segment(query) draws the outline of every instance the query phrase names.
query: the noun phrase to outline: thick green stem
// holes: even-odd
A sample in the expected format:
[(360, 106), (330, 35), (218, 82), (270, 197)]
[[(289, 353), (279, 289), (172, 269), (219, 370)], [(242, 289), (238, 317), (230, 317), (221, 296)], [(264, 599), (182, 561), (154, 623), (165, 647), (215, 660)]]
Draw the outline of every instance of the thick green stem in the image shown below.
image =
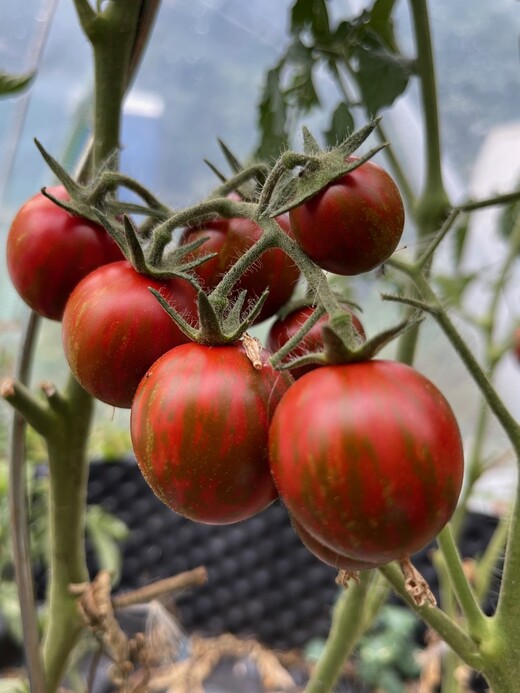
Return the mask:
[(476, 596), (468, 582), (462, 566), (461, 560), (448, 524), (438, 535), (437, 540), (444, 559), (447, 573), (452, 587), (467, 624), (469, 633), (474, 640), (478, 642), (484, 638), (487, 632), (488, 622), (478, 603)]
[(66, 393), (66, 409), (48, 440), (50, 495), (50, 544), (51, 550), (49, 571), (48, 606), (49, 620), (44, 643), (44, 658), (46, 673), (47, 693), (53, 693), (59, 685), (66, 666), (67, 656), (74, 645), (81, 628), (76, 599), (69, 592), (69, 584), (83, 582), (88, 579), (84, 544), (86, 493), (88, 474), (87, 443), (93, 412), (93, 401), (71, 376)]
[(358, 583), (349, 584), (348, 588), (343, 591), (336, 603), (333, 614), (332, 624), (323, 654), (314, 670), (305, 690), (305, 693), (329, 693), (333, 688), (340, 675), (346, 659), (359, 638), (364, 622), (364, 608), (372, 576), (371, 571), (361, 571)]
[(520, 578), (520, 484), (517, 483), (516, 496), (514, 506), (511, 517), (499, 598), (495, 616), (495, 626), (497, 630), (506, 640), (512, 656), (514, 652), (518, 653), (520, 646)]
[[(449, 208), (449, 202), (443, 182), (441, 149), (436, 82), (427, 0), (410, 0), (409, 4), (414, 32), (416, 49), (416, 67), (420, 82), (420, 91), (424, 124), (425, 164), (424, 188), (419, 198), (415, 211), (415, 218), (419, 240), (426, 238), (437, 231), (445, 219)], [(420, 326), (416, 325), (404, 333), (399, 341), (397, 355), (398, 360), (408, 364), (413, 364), (419, 335)]]
[(90, 25), (86, 32), (92, 44), (94, 52), (95, 85), (93, 164), (95, 169), (99, 166), (120, 147), (120, 133), (122, 104), (128, 82), (129, 65), (135, 41), (137, 24), (143, 0), (128, 0), (124, 3), (112, 1), (107, 3), (103, 10)]
[(418, 216), (422, 233), (428, 233), (435, 230), (438, 225), (439, 211), (445, 209), (448, 202), (443, 183), (440, 135), (435, 68), (432, 46), (427, 0), (410, 0), (409, 4), (412, 20), (416, 49), (416, 68), (420, 81), (420, 88), (424, 126), (424, 134), (426, 173), (424, 185), (424, 192), (418, 206)]

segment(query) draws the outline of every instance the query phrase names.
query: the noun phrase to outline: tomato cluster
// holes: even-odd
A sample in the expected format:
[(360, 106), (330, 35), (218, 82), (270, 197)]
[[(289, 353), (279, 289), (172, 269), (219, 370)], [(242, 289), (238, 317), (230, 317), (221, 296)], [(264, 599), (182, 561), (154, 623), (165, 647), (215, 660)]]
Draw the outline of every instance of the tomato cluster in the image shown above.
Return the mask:
[[(198, 322), (197, 293), (190, 282), (181, 278), (159, 279), (137, 273), (102, 227), (68, 213), (39, 194), (20, 209), (12, 225), (7, 244), (8, 267), (16, 288), (31, 307), (50, 318), (62, 321), (63, 348), (71, 369), (80, 384), (94, 397), (114, 406), (131, 408), (131, 436), (136, 459), (149, 486), (172, 510), (198, 522), (226, 524), (246, 519), (281, 497), (303, 543), (321, 560), (345, 571), (371, 568), (416, 551), (432, 540), (454, 511), (461, 488), (463, 456), (460, 434), (451, 408), (437, 388), (416, 370), (396, 362), (370, 360), (340, 365), (307, 366), (275, 371), (268, 357), (289, 341), (316, 309), (311, 304), (292, 308), (272, 323), (267, 335), (267, 348), (251, 353), (240, 340), (228, 345), (207, 346), (190, 341), (148, 289), (153, 288), (192, 325)], [(404, 224), (403, 205), (396, 185), (382, 168), (368, 161), (325, 187), (322, 191), (277, 220), (281, 228), (320, 267), (343, 275), (365, 272), (384, 262), (397, 246)], [(205, 290), (211, 292), (235, 261), (261, 237), (261, 228), (250, 219), (217, 219), (184, 231), (179, 244), (206, 239), (191, 255), (217, 254), (192, 271)], [(267, 250), (234, 287), (253, 299), (270, 289), (258, 321), (272, 316), (289, 301), (301, 272), (281, 248)], [(291, 352), (291, 358), (323, 350), (322, 328), (329, 318), (324, 314)], [(350, 305), (343, 302), (360, 345), (366, 339), (363, 326)], [(54, 196), (66, 195), (58, 188)]]

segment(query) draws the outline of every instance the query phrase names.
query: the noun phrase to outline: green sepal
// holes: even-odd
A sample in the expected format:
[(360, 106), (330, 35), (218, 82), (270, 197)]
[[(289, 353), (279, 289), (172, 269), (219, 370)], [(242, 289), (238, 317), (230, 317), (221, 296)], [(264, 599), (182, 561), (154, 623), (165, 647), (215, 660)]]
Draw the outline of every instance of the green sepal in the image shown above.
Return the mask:
[(254, 302), (252, 306), (243, 313), (243, 308), (247, 293), (243, 290), (231, 305), (227, 300), (225, 305), (214, 305), (214, 301), (202, 291), (198, 291), (198, 328), (190, 325), (164, 298), (157, 290), (148, 287), (168, 314), (187, 337), (197, 343), (208, 345), (222, 345), (234, 343), (240, 339), (258, 316), (268, 296), (268, 290), (264, 291), (262, 295)]
[(379, 122), (379, 117), (351, 135), (337, 147), (329, 151), (315, 151), (316, 142), (308, 130), (304, 128), (304, 146), (313, 152), (305, 151), (310, 156), (307, 164), (303, 166), (298, 175), (291, 178), (284, 184), (269, 205), (269, 216), (273, 218), (299, 206), (325, 188), (329, 184), (355, 169), (370, 159), (387, 145), (383, 143), (373, 148), (363, 155), (355, 159), (347, 160), (371, 134)]
[(329, 322), (322, 327), (322, 337), (324, 345), (323, 351), (307, 354), (275, 367), (281, 370), (288, 370), (312, 364), (322, 365), (337, 365), (364, 362), (373, 358), (386, 346), (418, 322), (423, 319), (419, 313), (410, 319), (405, 320), (390, 328), (381, 332), (370, 339), (353, 348), (346, 345), (344, 340)]

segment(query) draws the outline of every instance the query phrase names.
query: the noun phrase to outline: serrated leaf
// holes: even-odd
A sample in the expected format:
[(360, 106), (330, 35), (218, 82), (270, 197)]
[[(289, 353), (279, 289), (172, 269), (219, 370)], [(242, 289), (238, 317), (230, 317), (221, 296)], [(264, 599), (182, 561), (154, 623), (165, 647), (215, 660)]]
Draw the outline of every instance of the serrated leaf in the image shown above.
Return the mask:
[(358, 62), (358, 67), (356, 75), (364, 104), (371, 115), (375, 115), (383, 108), (392, 104), (405, 90), (412, 72), (411, 63), (389, 52), (376, 37), (372, 36), (369, 40), (365, 40), (356, 50), (356, 55)]
[(354, 119), (347, 105), (342, 101), (335, 109), (331, 119), (330, 125), (328, 130), (324, 131), (325, 142), (330, 146), (335, 146), (346, 138), (354, 129)]
[(31, 82), (34, 78), (35, 72), (28, 73), (23, 75), (10, 75), (0, 70), (0, 96), (10, 96), (24, 90)]

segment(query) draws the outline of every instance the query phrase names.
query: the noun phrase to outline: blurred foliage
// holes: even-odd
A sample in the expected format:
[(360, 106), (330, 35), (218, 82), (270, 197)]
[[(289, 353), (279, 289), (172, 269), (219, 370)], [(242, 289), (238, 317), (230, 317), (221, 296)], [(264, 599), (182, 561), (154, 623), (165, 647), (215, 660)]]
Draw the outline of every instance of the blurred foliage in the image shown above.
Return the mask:
[(276, 65), (267, 72), (258, 115), (260, 139), (256, 154), (261, 159), (269, 160), (288, 146), (291, 132), (300, 117), (323, 105), (316, 86), (321, 70), (327, 70), (338, 88), (339, 102), (333, 110), (329, 126), (323, 133), (327, 144), (333, 146), (353, 131), (355, 124), (354, 108), (363, 102), (364, 118), (376, 116), (383, 108), (391, 105), (404, 91), (413, 72), (413, 63), (400, 52), (394, 33), (392, 17), (396, 0), (377, 0), (358, 16), (333, 24), (325, 0), (295, 0), (290, 12), (290, 44)]

